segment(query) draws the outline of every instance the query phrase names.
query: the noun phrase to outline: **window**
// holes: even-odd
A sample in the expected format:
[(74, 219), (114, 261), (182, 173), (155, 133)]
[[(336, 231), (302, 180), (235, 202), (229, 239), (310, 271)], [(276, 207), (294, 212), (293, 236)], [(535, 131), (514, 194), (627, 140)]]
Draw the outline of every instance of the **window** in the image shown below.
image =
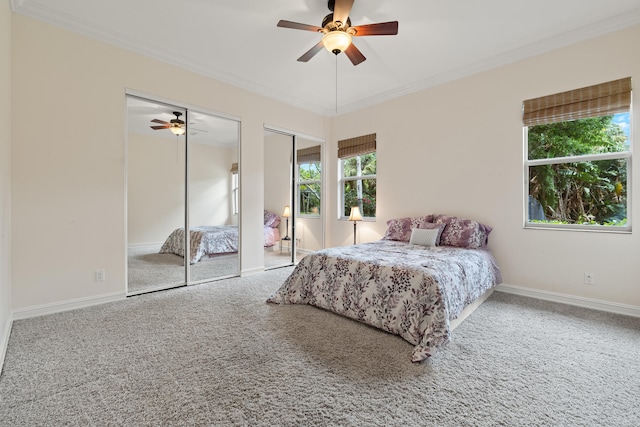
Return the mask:
[(239, 182), (238, 167), (238, 163), (233, 163), (230, 171), (232, 175), (231, 184), (231, 193), (232, 201), (231, 199), (232, 209), (232, 214), (237, 215), (239, 212)]
[(358, 206), (363, 218), (376, 218), (376, 190), (377, 184), (376, 177), (377, 169), (376, 146), (376, 133), (365, 136), (344, 140), (338, 142), (338, 153), (340, 177), (339, 181), (340, 189), (340, 209), (339, 218), (349, 217), (352, 206)]
[(320, 217), (321, 204), (321, 185), (322, 181), (321, 160), (321, 147), (319, 145), (308, 148), (297, 150), (297, 160), (298, 166), (297, 170), (298, 176), (298, 213), (302, 216)]
[(526, 198), (525, 211), (525, 227), (561, 228), (615, 231), (630, 231), (630, 196), (627, 185), (631, 182), (631, 147), (629, 135), (631, 88), (631, 79), (627, 78), (585, 88), (525, 101), (523, 110), (524, 114), (526, 158), (524, 168)]

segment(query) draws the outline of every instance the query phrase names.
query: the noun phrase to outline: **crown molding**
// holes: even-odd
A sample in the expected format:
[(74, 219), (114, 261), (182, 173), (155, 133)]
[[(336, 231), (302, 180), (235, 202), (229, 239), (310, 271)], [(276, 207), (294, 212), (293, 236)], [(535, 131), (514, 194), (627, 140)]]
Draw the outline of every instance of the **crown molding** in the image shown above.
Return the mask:
[[(517, 49), (511, 50), (476, 63), (468, 65), (430, 77), (419, 82), (353, 102), (338, 107), (340, 114), (351, 112), (434, 87), (466, 77), (543, 54), (555, 50), (640, 24), (640, 8), (636, 8), (630, 12), (614, 16), (589, 25), (542, 40)], [(336, 116), (327, 108), (324, 115), (331, 116)]]
[(311, 102), (307, 99), (296, 98), (265, 87), (256, 82), (243, 79), (235, 75), (189, 59), (176, 52), (161, 50), (140, 41), (127, 38), (113, 31), (78, 19), (38, 3), (28, 0), (11, 0), (11, 7), (13, 11), (98, 40), (169, 64), (247, 91), (327, 117), (333, 117), (352, 112), (479, 73), (590, 39), (640, 24), (640, 8), (602, 20), (598, 22), (533, 43), (454, 70), (432, 76), (418, 82), (338, 106), (337, 110), (333, 107), (327, 107)]

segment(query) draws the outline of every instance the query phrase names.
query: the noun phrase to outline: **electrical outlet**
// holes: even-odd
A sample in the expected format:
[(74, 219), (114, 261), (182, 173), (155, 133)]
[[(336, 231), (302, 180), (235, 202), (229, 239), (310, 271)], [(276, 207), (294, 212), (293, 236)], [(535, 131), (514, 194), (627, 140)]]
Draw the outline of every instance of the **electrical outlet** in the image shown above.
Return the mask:
[(101, 282), (106, 280), (106, 274), (105, 270), (96, 270), (95, 273), (95, 281), (97, 282)]
[(595, 283), (595, 279), (593, 273), (587, 272), (585, 272), (584, 275), (584, 283), (590, 285), (594, 285)]

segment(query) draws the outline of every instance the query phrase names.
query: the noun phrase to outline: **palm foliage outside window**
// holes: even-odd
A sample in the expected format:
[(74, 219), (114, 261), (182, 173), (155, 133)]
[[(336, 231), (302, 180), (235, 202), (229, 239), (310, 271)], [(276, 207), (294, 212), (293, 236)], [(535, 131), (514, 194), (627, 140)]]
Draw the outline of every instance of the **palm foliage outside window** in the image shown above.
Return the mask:
[(524, 164), (525, 188), (525, 227), (535, 227), (619, 231), (631, 231), (630, 217), (631, 149), (630, 136), (631, 78), (629, 77), (523, 101), (523, 117), (526, 156)]

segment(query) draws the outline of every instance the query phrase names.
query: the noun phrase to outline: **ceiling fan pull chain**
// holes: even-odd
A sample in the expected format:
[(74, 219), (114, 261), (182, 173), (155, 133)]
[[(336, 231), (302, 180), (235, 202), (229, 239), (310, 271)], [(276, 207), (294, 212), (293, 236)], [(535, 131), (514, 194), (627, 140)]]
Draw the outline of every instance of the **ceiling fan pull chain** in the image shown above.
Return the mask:
[(335, 101), (335, 112), (337, 116), (338, 110), (338, 59), (337, 61), (338, 55), (335, 55), (335, 80), (336, 84)]

